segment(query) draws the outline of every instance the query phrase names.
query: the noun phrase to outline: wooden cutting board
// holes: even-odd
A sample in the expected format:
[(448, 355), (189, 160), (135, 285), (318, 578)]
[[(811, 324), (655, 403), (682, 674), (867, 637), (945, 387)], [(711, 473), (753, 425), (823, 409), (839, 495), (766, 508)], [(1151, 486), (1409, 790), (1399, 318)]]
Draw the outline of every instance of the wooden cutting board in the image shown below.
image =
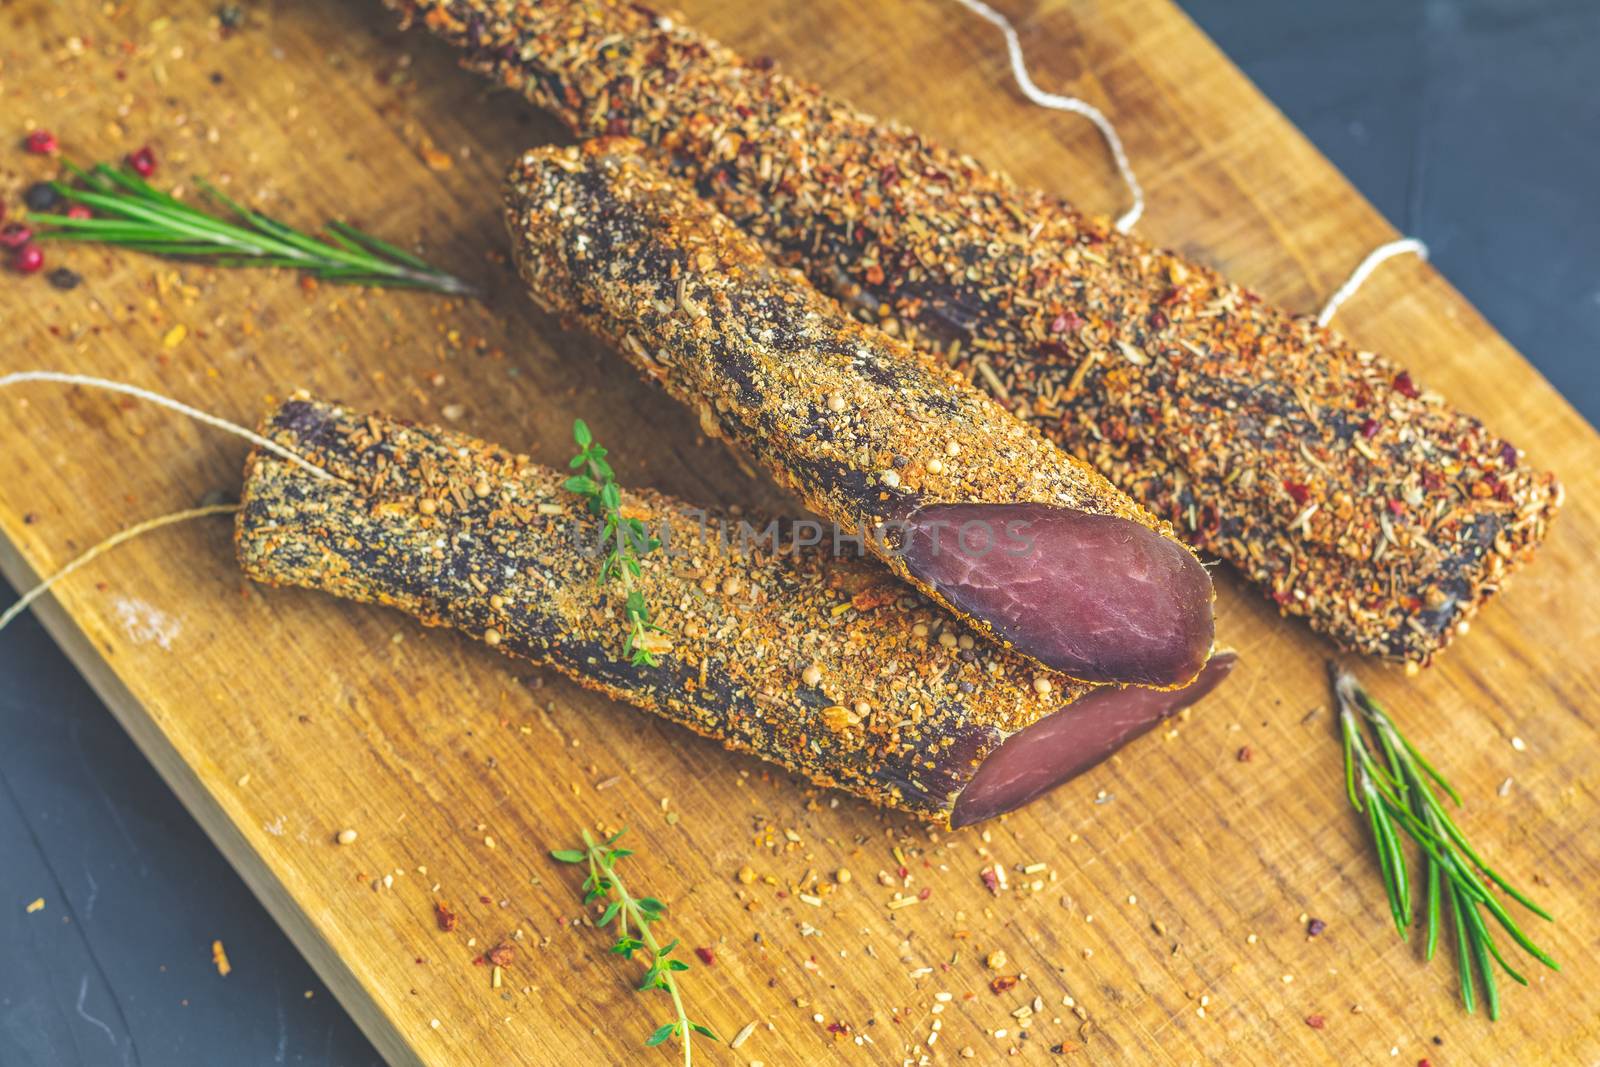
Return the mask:
[[(585, 827), (631, 827), (630, 878), (670, 901), (670, 932), (715, 957), (684, 980), (693, 1011), (727, 1037), (757, 1024), (739, 1050), (705, 1049), (705, 1063), (956, 1062), (968, 1047), (978, 1062), (1183, 1063), (1593, 1063), (1600, 1059), (1597, 782), (1600, 440), (1432, 269), (1409, 259), (1386, 266), (1340, 317), (1351, 337), (1389, 353), (1562, 474), (1570, 501), (1541, 557), (1436, 667), (1415, 678), (1367, 662), (1362, 674), (1464, 791), (1463, 826), (1558, 918), (1534, 929), (1566, 967), (1509, 993), (1501, 1023), (1462, 1014), (1449, 955), (1427, 967), (1393, 932), (1363, 828), (1345, 806), (1322, 666), (1329, 647), (1224, 574), (1219, 635), (1245, 656), (1232, 682), (1182, 722), (990, 829), (939, 835), (805, 785), (453, 635), (312, 593), (254, 589), (235, 570), (225, 520), (166, 530), (129, 545), (63, 584), (39, 612), (132, 735), (378, 1046), (395, 1064), (673, 1063), (674, 1052), (640, 1045), (669, 1011), (579, 918), (575, 872), (546, 858)], [(288, 274), (219, 272), (97, 250), (49, 250), (86, 277), (73, 292), (13, 278), (0, 285), (4, 368), (63, 368), (136, 382), (246, 423), (294, 387), (419, 420), (444, 421), (557, 463), (575, 414), (611, 446), (624, 480), (711, 504), (783, 505), (606, 350), (533, 311), (506, 267), (497, 196), (502, 166), (518, 149), (559, 136), (548, 120), (454, 68), (454, 57), (363, 0), (245, 5), (246, 25), (225, 35), (209, 2), (21, 2), (7, 4), (0, 84), (9, 142), (26, 122), (52, 127), (77, 159), (111, 158), (148, 141), (169, 181), (200, 172), (299, 225), (341, 214), (487, 286), (488, 304), (307, 286)], [(1143, 230), (1292, 307), (1311, 309), (1390, 228), (1178, 11), (1164, 2), (1007, 2), (1043, 83), (1109, 106), (1151, 195)], [(690, 17), (721, 38), (1104, 212), (1122, 196), (1096, 134), (1078, 119), (1029, 107), (1011, 89), (995, 33), (950, 2), (747, 4), (691, 0)], [(116, 529), (238, 487), (244, 444), (160, 411), (100, 394), (29, 385), (0, 399), (0, 521), (6, 575), (22, 586)], [(48, 165), (9, 148), (0, 153), (0, 190), (10, 204)], [(517, 951), (501, 990), (475, 958), (508, 937)], [(979, 877), (990, 864), (1006, 868), (1009, 889), (993, 895)], [(453, 933), (435, 924), (435, 900), (460, 913)]]

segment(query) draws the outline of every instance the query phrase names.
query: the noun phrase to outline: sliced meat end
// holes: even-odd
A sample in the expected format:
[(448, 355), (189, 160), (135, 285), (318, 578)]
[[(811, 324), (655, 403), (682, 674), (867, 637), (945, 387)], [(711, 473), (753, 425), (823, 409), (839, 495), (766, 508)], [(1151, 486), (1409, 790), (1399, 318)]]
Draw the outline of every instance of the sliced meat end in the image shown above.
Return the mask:
[(1124, 744), (1145, 733), (1166, 718), (1204, 698), (1224, 679), (1237, 662), (1236, 654), (1229, 652), (1215, 654), (1192, 683), (1180, 689), (1165, 691), (1135, 688), (1097, 690), (1013, 735), (989, 755), (957, 798), (949, 820), (952, 828), (968, 825), (1017, 809), (1100, 762)]
[(1213, 589), (1208, 573), (1190, 551), (1176, 541), (1129, 519), (1033, 503), (1003, 504), (925, 505), (906, 516), (901, 554), (911, 574), (930, 585), (958, 611), (989, 623), (996, 637), (1047, 666), (1084, 681), (1172, 688), (1190, 683), (1205, 664), (1214, 640)]

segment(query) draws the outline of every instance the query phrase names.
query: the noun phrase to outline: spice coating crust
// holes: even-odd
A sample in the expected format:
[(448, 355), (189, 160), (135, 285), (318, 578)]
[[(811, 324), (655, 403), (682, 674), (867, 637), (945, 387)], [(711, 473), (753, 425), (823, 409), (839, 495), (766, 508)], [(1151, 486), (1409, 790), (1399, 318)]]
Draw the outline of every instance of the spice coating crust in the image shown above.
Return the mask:
[[(699, 413), (702, 428), (746, 451), (818, 513), (851, 530), (883, 531), (866, 543), (891, 569), (996, 639), (1083, 679), (1177, 687), (1194, 680), (1212, 643), (1211, 586), (1204, 569), (1169, 529), (1082, 461), (1067, 455), (956, 373), (872, 326), (853, 320), (795, 271), (773, 265), (759, 244), (694, 194), (688, 184), (649, 165), (637, 141), (601, 138), (579, 147), (535, 149), (516, 161), (507, 184), (507, 214), (518, 266), (532, 297), (614, 342), (640, 371)], [(1113, 644), (1104, 657), (1079, 656), (1069, 663), (1042, 654), (1049, 641), (1029, 642), (1059, 625), (1108, 625), (1130, 635), (1159, 616), (1123, 595), (1121, 575), (1103, 575), (1081, 613), (1039, 602), (1010, 630), (962, 605), (939, 575), (999, 572), (1004, 549), (965, 555), (953, 543), (923, 559), (901, 552), (901, 538), (937, 512), (919, 510), (935, 504), (964, 504), (993, 547), (1015, 533), (1019, 552), (1032, 525), (1042, 532), (1053, 516), (1047, 508), (1012, 532), (998, 528), (1012, 508), (983, 509), (982, 505), (1037, 504), (1116, 520), (1100, 528), (1104, 540), (1127, 536), (1127, 524), (1160, 533), (1151, 539), (1193, 594), (1181, 599), (1176, 642), (1188, 653), (1164, 671), (1148, 673), (1130, 638)], [(1066, 574), (1075, 560), (1020, 555), (1020, 576), (1009, 588), (1037, 594), (1047, 574)]]
[(467, 63), (557, 114), (580, 136), (627, 134), (646, 140), (737, 223), (846, 301), (947, 359), (1207, 550), (1228, 559), (1280, 605), (1349, 649), (1426, 663), (1540, 542), (1561, 498), (1553, 475), (1524, 466), (1515, 447), (1419, 387), (1402, 368), (1159, 248), (934, 144), (901, 125), (873, 118), (640, 6), (596, 0), (385, 0), (467, 52)]
[(318, 589), (349, 599), (395, 606), (431, 625), (455, 626), (512, 654), (554, 666), (585, 685), (803, 775), (887, 806), (947, 824), (956, 799), (981, 763), (1013, 734), (1101, 687), (1082, 685), (972, 637), (938, 608), (868, 561), (827, 555), (822, 550), (771, 552), (767, 526), (743, 541), (730, 523), (652, 492), (624, 493), (621, 510), (665, 537), (665, 546), (647, 557), (636, 585), (672, 636), (657, 666), (635, 665), (624, 651), (620, 596), (597, 581), (599, 523), (563, 485), (565, 475), (464, 435), (362, 414), (328, 403), (296, 398), (269, 414), (261, 433), (335, 476), (326, 481), (259, 449), (248, 462), (235, 540), (241, 567), (256, 581)]

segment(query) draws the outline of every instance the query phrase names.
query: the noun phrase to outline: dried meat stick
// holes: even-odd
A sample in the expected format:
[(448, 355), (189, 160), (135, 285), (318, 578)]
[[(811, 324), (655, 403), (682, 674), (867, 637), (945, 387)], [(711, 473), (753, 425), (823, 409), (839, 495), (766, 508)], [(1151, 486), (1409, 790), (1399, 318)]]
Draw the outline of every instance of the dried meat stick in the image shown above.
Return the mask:
[(960, 625), (870, 561), (830, 556), (819, 547), (755, 552), (722, 521), (656, 493), (624, 493), (620, 510), (666, 536), (663, 548), (646, 556), (636, 586), (672, 635), (654, 667), (629, 661), (616, 590), (597, 582), (599, 521), (561, 486), (566, 475), (453, 431), (411, 425), (318, 401), (294, 398), (265, 419), (262, 434), (336, 476), (330, 481), (258, 449), (248, 461), (235, 538), (244, 573), (267, 584), (300, 586), (398, 608), (431, 625), (453, 626), (507, 653), (556, 667), (585, 685), (832, 787), (947, 825), (964, 825), (1018, 807), (1094, 764), (1214, 687), (1234, 664), (1232, 654), (1216, 655), (1196, 682), (1174, 691), (1084, 685), (968, 636)]
[(852, 531), (867, 531), (866, 546), (901, 576), (1007, 646), (1080, 680), (1172, 687), (1188, 684), (1204, 665), (1213, 641), (1212, 587), (1206, 570), (1172, 532), (1080, 460), (1066, 455), (957, 374), (875, 328), (855, 321), (793, 270), (773, 266), (759, 245), (678, 180), (654, 168), (630, 139), (600, 139), (580, 148), (544, 148), (526, 153), (512, 168), (506, 199), (515, 257), (532, 296), (615, 343), (638, 369), (699, 413), (701, 426), (753, 457), (817, 513)]
[(1206, 552), (1226, 558), (1280, 606), (1349, 649), (1422, 664), (1450, 640), (1541, 541), (1562, 497), (1554, 476), (1525, 464), (1515, 446), (1423, 388), (1407, 371), (1179, 256), (1078, 212), (1057, 196), (1029, 189), (894, 122), (882, 122), (758, 60), (749, 62), (688, 26), (640, 5), (592, 0), (385, 0), (465, 51), (468, 64), (557, 114), (577, 135), (626, 134), (643, 138), (738, 224), (835, 294), (948, 358), (1069, 451), (1084, 458)]

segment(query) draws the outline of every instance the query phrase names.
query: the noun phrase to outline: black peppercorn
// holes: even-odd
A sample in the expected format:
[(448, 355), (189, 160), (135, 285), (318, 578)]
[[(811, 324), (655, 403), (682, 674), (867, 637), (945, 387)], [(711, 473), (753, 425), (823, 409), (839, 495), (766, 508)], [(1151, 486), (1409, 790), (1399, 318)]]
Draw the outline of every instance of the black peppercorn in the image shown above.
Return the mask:
[(45, 212), (57, 206), (61, 198), (51, 182), (38, 182), (28, 187), (24, 195), (24, 201), (30, 211)]
[(82, 280), (80, 275), (70, 269), (64, 267), (54, 269), (47, 275), (47, 279), (54, 288), (61, 290), (70, 290), (76, 288)]

